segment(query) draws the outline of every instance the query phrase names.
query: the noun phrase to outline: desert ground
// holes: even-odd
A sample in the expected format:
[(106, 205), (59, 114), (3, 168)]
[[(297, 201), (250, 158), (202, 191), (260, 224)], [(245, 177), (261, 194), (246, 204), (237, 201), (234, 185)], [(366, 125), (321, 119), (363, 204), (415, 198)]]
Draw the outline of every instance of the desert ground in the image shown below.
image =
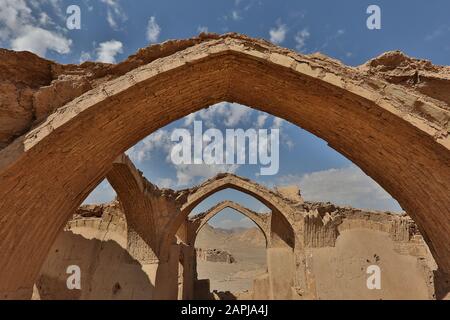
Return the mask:
[(252, 289), (254, 278), (266, 272), (266, 255), (265, 240), (263, 235), (257, 227), (243, 229), (239, 228), (233, 229), (219, 229), (206, 224), (199, 233), (196, 243), (196, 248), (225, 250), (236, 260), (232, 263), (220, 262), (212, 262), (201, 259), (197, 259), (197, 270), (199, 279), (210, 279), (211, 291), (216, 290), (220, 292), (224, 292), (228, 291), (236, 296), (244, 294)]

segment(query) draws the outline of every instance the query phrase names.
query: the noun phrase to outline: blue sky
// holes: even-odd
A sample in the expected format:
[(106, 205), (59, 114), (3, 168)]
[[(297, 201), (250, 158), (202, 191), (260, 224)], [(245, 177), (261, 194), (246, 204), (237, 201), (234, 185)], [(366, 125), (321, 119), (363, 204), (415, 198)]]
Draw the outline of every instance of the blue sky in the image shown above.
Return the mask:
[[(170, 39), (191, 37), (202, 31), (221, 33), (238, 32), (254, 37), (261, 38), (306, 54), (319, 51), (348, 65), (356, 66), (388, 50), (400, 50), (411, 56), (428, 59), (437, 64), (450, 65), (450, 1), (443, 1), (374, 1), (355, 0), (337, 1), (265, 1), (261, 0), (199, 1), (179, 1), (69, 0), (0, 0), (0, 46), (16, 50), (28, 50), (61, 63), (79, 63), (87, 60), (113, 63), (120, 62), (140, 48)], [(270, 186), (284, 184), (298, 184), (306, 200), (327, 201), (364, 208), (400, 211), (398, 204), (372, 180), (366, 176), (348, 160), (327, 146), (326, 142), (287, 122), (255, 110), (235, 104), (222, 103), (175, 122), (151, 135), (129, 150), (128, 154), (148, 179), (163, 187), (181, 188), (188, 187), (224, 170), (231, 171)], [(170, 134), (174, 128), (191, 128), (194, 119), (203, 121), (205, 128), (216, 128), (223, 131), (227, 128), (279, 128), (281, 134), (279, 174), (272, 176), (258, 176), (259, 167), (254, 165), (240, 165), (231, 167), (198, 165), (176, 166), (168, 160), (171, 145)], [(227, 199), (235, 200), (257, 211), (264, 211), (263, 205), (255, 200), (236, 191), (224, 190), (203, 202), (194, 212), (205, 210), (216, 202)], [(228, 227), (249, 224), (241, 216), (233, 214), (231, 209), (225, 211), (212, 222), (215, 226)], [(81, 30), (66, 29), (66, 10), (69, 5), (79, 5), (81, 12)], [(372, 3), (381, 8), (381, 30), (369, 30), (366, 26), (367, 8)], [(97, 202), (110, 200), (114, 195), (107, 183), (102, 183), (86, 201)]]
[[(64, 40), (71, 41), (68, 52), (62, 44), (58, 51), (50, 49), (45, 53), (48, 58), (65, 63), (77, 63), (83, 53), (90, 53), (92, 61), (98, 59), (97, 50), (102, 43), (114, 40), (122, 42), (122, 51), (114, 56), (118, 62), (151, 42), (159, 42), (169, 39), (190, 37), (205, 29), (211, 32), (222, 33), (236, 31), (255, 37), (270, 39), (270, 31), (284, 26), (286, 30), (284, 39), (280, 45), (294, 49), (299, 44), (295, 39), (298, 33), (304, 30), (308, 31), (302, 51), (306, 53), (319, 51), (341, 60), (348, 65), (358, 65), (385, 51), (399, 49), (412, 56), (429, 59), (438, 64), (448, 64), (450, 48), (449, 42), (445, 41), (450, 31), (448, 15), (450, 3), (444, 0), (429, 1), (425, 4), (421, 1), (413, 0), (381, 1), (350, 0), (336, 1), (313, 0), (309, 1), (285, 1), (241, 0), (217, 1), (204, 0), (192, 1), (166, 0), (162, 1), (86, 0), (77, 1), (71, 0), (0, 0), (0, 27), (3, 31), (8, 28), (7, 23), (17, 12), (17, 17), (13, 32), (8, 36), (4, 36), (5, 31), (0, 33), (0, 44), (7, 48), (13, 47), (12, 41), (21, 36), (20, 25), (30, 25), (50, 31)], [(382, 30), (367, 30), (366, 25), (366, 8), (371, 4), (380, 5), (382, 16)], [(81, 30), (66, 30), (65, 23), (67, 17), (66, 8), (73, 3), (81, 8)], [(159, 27), (158, 37), (150, 39), (147, 36), (147, 30), (152, 16)], [(35, 43), (43, 38), (35, 37)], [(23, 43), (19, 48), (27, 48)], [(32, 48), (34, 44), (27, 45)]]

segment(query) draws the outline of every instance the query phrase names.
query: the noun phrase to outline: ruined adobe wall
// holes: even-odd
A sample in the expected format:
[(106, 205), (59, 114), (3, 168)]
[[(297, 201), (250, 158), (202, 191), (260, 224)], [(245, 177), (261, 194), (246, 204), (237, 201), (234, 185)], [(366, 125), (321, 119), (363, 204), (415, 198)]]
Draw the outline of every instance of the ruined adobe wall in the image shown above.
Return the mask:
[[(435, 298), (435, 280), (434, 273), (436, 267), (432, 258), (422, 240), (415, 242), (397, 242), (392, 240), (389, 233), (370, 228), (366, 226), (349, 229), (342, 231), (337, 238), (334, 246), (317, 247), (307, 248), (305, 252), (308, 291), (314, 299), (426, 299)], [(366, 283), (368, 277), (367, 268), (371, 265), (380, 266), (382, 283), (381, 290), (368, 290)], [(335, 286), (328, 286), (331, 282)]]
[[(111, 201), (113, 202), (102, 204), (90, 204), (82, 205), (75, 213), (71, 220), (68, 221), (65, 230), (68, 231), (78, 228), (87, 228), (96, 229), (100, 231), (104, 231), (113, 232), (122, 238), (126, 238), (127, 230), (127, 221), (120, 204), (117, 200)], [(122, 244), (126, 246), (126, 243)]]
[[(307, 202), (301, 206), (296, 215), (305, 219), (305, 235), (307, 247), (297, 253), (297, 273), (304, 273), (299, 279), (304, 283), (293, 287), (292, 298), (301, 299), (373, 299), (408, 298), (423, 299), (434, 298), (434, 263), (424, 242), (410, 218), (387, 213), (371, 212), (339, 207), (328, 204)], [(121, 207), (116, 201), (110, 204), (82, 206), (55, 243), (42, 269), (36, 287), (42, 299), (70, 298), (72, 299), (151, 298), (154, 290), (154, 279), (142, 270), (142, 264), (127, 253), (126, 222)], [(368, 291), (365, 286), (367, 277), (366, 269), (369, 264), (381, 265), (382, 273), (382, 291)], [(66, 269), (69, 264), (81, 265), (82, 273), (82, 290), (69, 291), (64, 284), (67, 278)], [(255, 279), (254, 298), (270, 298), (261, 295), (259, 288), (269, 288), (267, 275)], [(330, 232), (328, 225), (333, 225), (336, 231)]]
[(44, 59), (30, 52), (18, 52), (0, 48), (0, 106), (0, 149), (4, 148), (15, 138), (27, 132), (34, 126), (42, 121), (46, 116), (75, 98), (107, 81), (114, 79), (140, 66), (151, 62), (159, 58), (167, 56), (208, 39), (219, 38), (213, 35), (183, 40), (173, 40), (151, 46), (140, 50), (123, 62), (116, 65), (96, 62), (85, 62), (79, 65), (64, 65)]
[[(299, 297), (317, 299), (436, 299), (435, 288), (437, 279), (434, 274), (437, 266), (425, 242), (411, 218), (404, 214), (400, 215), (387, 212), (374, 212), (346, 207), (340, 207), (327, 203), (315, 203), (307, 202), (296, 207), (304, 217), (304, 233), (305, 247), (303, 252), (297, 254), (298, 265), (297, 270), (300, 274), (304, 272), (304, 283), (295, 288)], [(378, 265), (381, 269), (382, 285), (381, 290), (368, 290), (366, 283), (368, 276), (366, 268), (371, 265)]]
[[(165, 57), (203, 42), (232, 38), (248, 41), (254, 46), (263, 47), (282, 54), (293, 55), (292, 51), (277, 47), (264, 40), (253, 39), (239, 34), (232, 33), (223, 35), (205, 34), (185, 40), (171, 40), (141, 49), (124, 61), (115, 65), (95, 62), (85, 62), (79, 65), (63, 65), (39, 57), (29, 52), (16, 52), (0, 48), (0, 106), (0, 149), (4, 148), (17, 137), (27, 132), (54, 111), (84, 93), (124, 74), (138, 67), (149, 63), (159, 58)], [(385, 53), (356, 68), (345, 66), (338, 61), (320, 54), (302, 55), (303, 58), (318, 66), (325, 68), (346, 78), (362, 81), (372, 79), (376, 79), (402, 87), (388, 86), (384, 89), (387, 94), (400, 101), (404, 100), (412, 103), (403, 103), (414, 107), (404, 111), (434, 125), (440, 137), (448, 137), (450, 113), (450, 67), (433, 65), (430, 61), (411, 58), (398, 51)]]
[[(178, 278), (183, 279), (183, 274), (177, 275), (178, 261), (182, 262), (187, 276), (193, 281), (192, 274), (189, 273), (192, 268), (192, 261), (183, 261), (183, 256), (189, 260), (195, 253), (181, 245), (173, 244), (170, 249), (170, 261), (162, 263), (171, 274), (162, 279), (162, 285), (157, 291), (157, 271), (160, 264), (158, 260), (149, 249), (148, 245), (141, 235), (130, 229), (122, 205), (116, 200), (110, 203), (95, 205), (84, 205), (80, 207), (66, 226), (53, 245), (47, 258), (41, 270), (33, 291), (33, 299), (158, 299), (158, 293), (175, 300), (178, 293), (176, 289)], [(66, 284), (68, 276), (66, 270), (69, 265), (78, 265), (81, 270), (81, 290), (68, 290)], [(189, 298), (191, 282), (187, 281), (185, 285), (186, 293), (180, 292), (180, 297)]]
[(296, 207), (304, 216), (305, 226), (305, 230), (303, 234), (306, 247), (316, 247), (333, 246), (338, 236), (342, 231), (357, 228), (364, 228), (388, 233), (392, 240), (399, 242), (409, 242), (414, 236), (421, 237), (417, 226), (411, 218), (407, 215), (388, 212), (371, 211), (352, 208), (353, 207), (342, 207), (336, 206), (330, 203), (320, 203), (308, 202)]
[[(292, 294), (292, 299), (433, 299), (437, 297), (435, 291), (440, 289), (444, 280), (436, 276), (437, 266), (425, 242), (413, 220), (405, 214), (396, 214), (388, 212), (376, 212), (346, 207), (341, 207), (328, 203), (293, 201), (292, 197), (285, 198), (295, 210), (293, 226), (297, 239), (302, 239), (304, 246), (295, 246), (296, 274)], [(368, 290), (366, 284), (368, 276), (367, 267), (374, 264), (380, 266), (382, 273), (382, 290)], [(254, 299), (266, 299), (270, 297), (261, 293), (260, 288), (270, 288), (268, 274), (255, 280)], [(443, 298), (445, 294), (438, 297)]]
[[(307, 248), (305, 252), (307, 280), (306, 296), (313, 299), (369, 299), (373, 300), (382, 299), (435, 299), (435, 287), (433, 269), (430, 268), (429, 261), (425, 258), (398, 251), (395, 244), (387, 233), (364, 228), (356, 228), (343, 231), (338, 237), (334, 247)], [(371, 275), (367, 273), (368, 267), (373, 265), (378, 266), (380, 270), (381, 288), (372, 290), (367, 287), (367, 279)]]
[[(450, 110), (450, 68), (447, 66), (441, 66), (433, 65), (431, 61), (422, 59), (415, 59), (407, 56), (399, 51), (392, 51), (381, 54), (380, 56), (370, 60), (357, 69), (369, 75), (373, 75), (382, 79), (390, 83), (402, 86), (406, 92), (419, 92), (424, 95), (431, 98), (441, 108), (445, 110)], [(421, 110), (424, 106), (417, 104), (417, 108), (416, 112), (423, 113), (424, 116), (428, 115), (431, 119), (438, 119), (442, 116), (432, 110)]]
[[(106, 177), (116, 192), (126, 218), (128, 227), (128, 249), (135, 258), (145, 264), (152, 263), (160, 258), (160, 246), (168, 223), (179, 214), (182, 199), (176, 191), (169, 189), (160, 189), (145, 178), (140, 170), (137, 169), (132, 162), (126, 155), (122, 154), (114, 162)], [(144, 251), (144, 244), (147, 248)]]
[[(141, 264), (127, 252), (127, 240), (126, 223), (121, 209), (117, 201), (107, 204), (82, 206), (68, 223), (53, 245), (40, 273), (34, 288), (33, 299), (53, 300), (58, 299), (151, 299), (153, 295), (154, 285), (149, 277), (142, 268)], [(81, 273), (81, 290), (67, 290), (66, 280), (70, 276), (66, 272), (69, 265), (76, 265), (80, 267)]]
[[(406, 76), (412, 84), (394, 84), (385, 79), (383, 74), (369, 73), (361, 68), (350, 68), (319, 55), (303, 56), (290, 50), (279, 48), (266, 42), (237, 35), (209, 37), (199, 44), (152, 62), (111, 81), (96, 85), (114, 74), (109, 72), (89, 80), (94, 89), (73, 100), (53, 113), (44, 123), (2, 150), (0, 157), (4, 169), (0, 191), (4, 200), (1, 204), (7, 223), (4, 227), (6, 236), (0, 244), (5, 252), (5, 259), (0, 260), (2, 297), (23, 297), (28, 295), (45, 255), (63, 224), (95, 183), (105, 175), (115, 157), (144, 136), (166, 124), (201, 108), (225, 100), (246, 104), (286, 119), (327, 140), (333, 148), (347, 156), (396, 198), (418, 223), (443, 271), (449, 271), (449, 261), (448, 186), (448, 109), (434, 97), (427, 96), (413, 88), (420, 83), (420, 73)], [(42, 79), (50, 84), (36, 85), (37, 91), (53, 83), (54, 75), (83, 76), (83, 67), (62, 67), (63, 73), (51, 73), (59, 68), (49, 64)], [(36, 92), (25, 94), (27, 78), (16, 80), (24, 85), (23, 98), (32, 103), (23, 110), (31, 110), (32, 125), (38, 123)], [(14, 75), (21, 65), (7, 58), (6, 74)], [(7, 104), (21, 99), (11, 99), (2, 104), (1, 110), (10, 110)], [(7, 117), (1, 120), (13, 124), (15, 120)], [(444, 67), (435, 72), (445, 74), (448, 69)], [(49, 92), (58, 93), (64, 91), (45, 88)], [(16, 241), (18, 246), (10, 247), (10, 241)], [(23, 232), (23, 226), (29, 226), (28, 232)], [(15, 77), (8, 77), (9, 86)], [(8, 63), (16, 64), (8, 70)], [(56, 96), (48, 101), (59, 101)], [(11, 95), (17, 98), (17, 89)], [(151, 103), (155, 108), (146, 108)]]
[(225, 250), (206, 248), (207, 249), (199, 248), (195, 248), (197, 260), (198, 259), (200, 259), (205, 261), (214, 262), (234, 263), (235, 259), (230, 253)]

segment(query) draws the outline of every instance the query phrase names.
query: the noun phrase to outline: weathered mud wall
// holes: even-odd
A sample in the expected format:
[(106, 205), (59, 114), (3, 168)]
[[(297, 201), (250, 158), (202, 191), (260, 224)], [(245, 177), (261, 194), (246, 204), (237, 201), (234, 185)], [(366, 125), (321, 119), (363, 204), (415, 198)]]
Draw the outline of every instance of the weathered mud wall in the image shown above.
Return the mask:
[[(434, 299), (434, 286), (432, 269), (433, 265), (425, 258), (399, 252), (394, 241), (390, 238), (388, 233), (362, 227), (343, 231), (337, 238), (334, 247), (308, 248), (306, 252), (310, 277), (310, 281), (314, 282), (315, 291), (312, 298), (319, 299)], [(371, 265), (376, 265), (380, 267), (381, 289), (368, 289), (366, 282), (369, 276), (366, 269)], [(424, 246), (423, 242), (417, 243), (417, 247)]]
[[(450, 275), (450, 197), (450, 150), (448, 92), (443, 89), (448, 81), (448, 67), (439, 67), (395, 53), (382, 56), (361, 67), (349, 67), (321, 55), (303, 55), (267, 42), (235, 34), (208, 35), (181, 41), (171, 41), (144, 49), (119, 65), (88, 64), (63, 66), (26, 54), (2, 50), (2, 98), (0, 110), (1, 138), (3, 148), (0, 152), (0, 209), (2, 216), (0, 247), (3, 257), (0, 261), (0, 294), (2, 298), (29, 298), (39, 270), (58, 234), (78, 206), (109, 171), (115, 158), (144, 137), (169, 123), (208, 106), (223, 101), (240, 103), (285, 119), (320, 137), (358, 166), (392, 195), (416, 222), (442, 272)], [(175, 221), (176, 232), (183, 221)], [(168, 241), (166, 253), (172, 244)]]
[[(152, 299), (154, 286), (149, 276), (142, 268), (141, 264), (131, 256), (127, 250), (126, 224), (117, 203), (100, 206), (86, 206), (80, 209), (76, 217), (68, 223), (64, 231), (59, 235), (50, 252), (42, 268), (41, 273), (35, 285), (33, 299), (40, 299)], [(73, 264), (80, 268), (81, 289), (69, 290), (66, 283), (69, 276), (66, 269)]]
[[(287, 248), (273, 248), (267, 264), (273, 264), (272, 273), (261, 276), (255, 279), (252, 297), (260, 299), (286, 298), (291, 299), (435, 299), (436, 265), (426, 245), (411, 219), (405, 216), (363, 211), (350, 208), (343, 208), (321, 203), (303, 203), (296, 206), (297, 214), (305, 219), (305, 247), (296, 253), (296, 262), (292, 261), (291, 272), (304, 274), (302, 287), (293, 285), (289, 291), (276, 288), (285, 285), (281, 282), (271, 282), (271, 279), (286, 279), (286, 258), (281, 265), (277, 258)], [(127, 249), (127, 226), (121, 207), (116, 201), (110, 204), (82, 206), (67, 225), (65, 230), (58, 238), (47, 258), (35, 287), (34, 298), (49, 299), (155, 299), (155, 270), (150, 270), (130, 255)], [(172, 285), (173, 298), (193, 298), (194, 290), (200, 283), (196, 284), (193, 256), (186, 245), (178, 247), (180, 266), (169, 277), (178, 282), (178, 289)], [(69, 265), (78, 265), (81, 269), (81, 290), (68, 290), (66, 284), (68, 276), (66, 270)], [(366, 285), (368, 276), (366, 268), (370, 265), (378, 265), (381, 269), (381, 290), (369, 290)]]
[[(212, 34), (203, 34), (198, 37), (184, 40), (172, 40), (146, 48), (142, 49), (124, 61), (116, 65), (94, 62), (86, 62), (80, 65), (63, 65), (41, 58), (30, 52), (16, 52), (5, 49), (0, 49), (0, 68), (2, 72), (0, 76), (0, 125), (0, 149), (6, 146), (16, 137), (28, 131), (34, 125), (40, 122), (49, 114), (73, 99), (105, 82), (116, 78), (140, 66), (208, 40), (219, 39), (224, 36)], [(450, 96), (450, 67), (433, 65), (430, 61), (411, 58), (399, 51), (391, 51), (383, 54), (354, 69), (363, 75), (380, 78), (390, 83), (402, 85), (405, 90), (431, 99), (444, 110), (437, 109), (418, 103), (415, 110), (407, 110), (419, 114), (432, 122), (437, 122), (448, 127)], [(318, 64), (331, 65), (335, 68), (344, 70), (339, 62), (318, 54), (308, 56)], [(267, 45), (266, 41), (260, 40), (260, 45)], [(237, 38), (246, 38), (240, 35), (233, 35)], [(440, 133), (447, 136), (448, 132), (444, 131)]]

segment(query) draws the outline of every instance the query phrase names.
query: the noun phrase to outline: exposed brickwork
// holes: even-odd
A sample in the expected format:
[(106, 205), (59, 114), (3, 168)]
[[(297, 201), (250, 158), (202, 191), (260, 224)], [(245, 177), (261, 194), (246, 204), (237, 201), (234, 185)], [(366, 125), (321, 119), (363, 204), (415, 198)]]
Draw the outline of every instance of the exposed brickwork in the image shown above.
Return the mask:
[(214, 216), (221, 211), (226, 208), (230, 208), (235, 210), (247, 217), (255, 223), (264, 235), (266, 242), (270, 241), (270, 227), (271, 213), (257, 213), (236, 203), (232, 201), (227, 200), (220, 202), (208, 210), (189, 218), (187, 222), (189, 230), (188, 241), (189, 244), (194, 245), (195, 241), (195, 238), (202, 227)]
[[(377, 74), (377, 66), (383, 65), (383, 58), (366, 68), (351, 68), (319, 55), (306, 56), (257, 40), (234, 34), (220, 36), (210, 36), (149, 47), (118, 66), (87, 64), (76, 66), (62, 66), (34, 57), (35, 62), (23, 65), (20, 61), (33, 56), (2, 51), (8, 74), (17, 76), (1, 79), (2, 105), (7, 105), (0, 114), (0, 123), (18, 122), (2, 131), (1, 138), (5, 147), (0, 153), (0, 209), (2, 216), (0, 223), (0, 290), (2, 297), (23, 297), (29, 292), (50, 247), (70, 216), (90, 192), (104, 177), (117, 157), (135, 143), (157, 129), (192, 112), (221, 101), (238, 102), (286, 119), (324, 139), (336, 150), (350, 159), (394, 197), (415, 221), (443, 272), (450, 272), (450, 148), (448, 99), (445, 92), (436, 93), (414, 80), (424, 72), (424, 79), (437, 78), (440, 84), (447, 83), (448, 67), (432, 68), (426, 63), (416, 63), (419, 75), (396, 85), (383, 69)], [(74, 87), (75, 94), (94, 88), (77, 97), (44, 95), (56, 91), (43, 87), (57, 85), (54, 81), (63, 81), (66, 75), (82, 78)], [(38, 116), (33, 100), (43, 102)], [(64, 103), (46, 118), (43, 114)], [(65, 93), (69, 86), (59, 83)], [(10, 143), (14, 136), (24, 133)]]

